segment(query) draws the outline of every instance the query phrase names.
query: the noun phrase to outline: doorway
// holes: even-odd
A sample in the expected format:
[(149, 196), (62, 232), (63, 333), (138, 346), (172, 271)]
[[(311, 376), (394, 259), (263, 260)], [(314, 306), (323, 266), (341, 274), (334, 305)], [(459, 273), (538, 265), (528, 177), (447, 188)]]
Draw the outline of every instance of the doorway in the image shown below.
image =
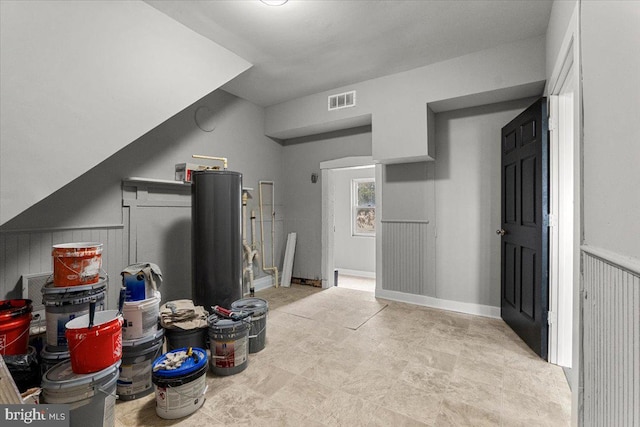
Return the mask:
[(322, 283), (324, 288), (335, 286), (375, 292), (376, 260), (376, 230), (379, 226), (378, 207), (375, 202), (379, 200), (379, 189), (375, 186), (377, 170), (370, 156), (358, 156), (322, 162), (320, 166), (322, 174)]

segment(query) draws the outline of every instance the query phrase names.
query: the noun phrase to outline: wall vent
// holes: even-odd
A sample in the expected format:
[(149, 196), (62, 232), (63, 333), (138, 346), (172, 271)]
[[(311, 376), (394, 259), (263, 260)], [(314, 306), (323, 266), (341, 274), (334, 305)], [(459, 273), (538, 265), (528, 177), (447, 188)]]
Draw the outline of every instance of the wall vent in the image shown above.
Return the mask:
[(330, 111), (335, 110), (352, 107), (356, 106), (356, 91), (348, 91), (350, 92), (339, 93), (341, 94), (330, 95), (328, 98), (328, 110)]
[(45, 309), (42, 299), (43, 301), (42, 289), (44, 285), (50, 281), (52, 277), (52, 272), (44, 273), (22, 275), (22, 298), (31, 299), (33, 309), (32, 313), (33, 317), (31, 323), (30, 333), (33, 335), (46, 331)]

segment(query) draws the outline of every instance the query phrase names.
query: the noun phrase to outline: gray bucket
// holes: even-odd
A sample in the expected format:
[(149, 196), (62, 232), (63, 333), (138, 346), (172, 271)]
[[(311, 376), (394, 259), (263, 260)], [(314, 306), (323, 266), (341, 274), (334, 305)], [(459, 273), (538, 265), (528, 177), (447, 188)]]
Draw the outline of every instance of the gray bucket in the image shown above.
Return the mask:
[(98, 372), (89, 374), (77, 374), (72, 371), (70, 360), (59, 364), (47, 371), (42, 381), (42, 398), (45, 403), (54, 404), (69, 404), (70, 416), (70, 427), (76, 427), (92, 426), (115, 427), (115, 417), (116, 384), (120, 362)]
[(43, 377), (49, 369), (62, 362), (70, 359), (70, 354), (68, 350), (62, 351), (56, 351), (52, 349), (48, 345), (40, 351), (41, 367), (41, 373)]
[(152, 335), (135, 340), (122, 340), (122, 363), (119, 369), (119, 377), (117, 381), (117, 392), (119, 400), (133, 400), (147, 395), (153, 392), (152, 375), (152, 361), (162, 354), (162, 347), (164, 339), (164, 330), (161, 329)]
[(233, 375), (242, 371), (247, 367), (248, 361), (248, 349), (249, 331), (251, 324), (251, 317), (247, 318), (241, 321), (236, 321), (220, 317), (214, 314), (208, 317), (209, 331), (209, 342), (211, 354), (210, 365), (214, 374), (221, 376)]
[(251, 327), (249, 337), (249, 353), (256, 353), (264, 349), (266, 341), (266, 331), (268, 307), (268, 303), (266, 300), (259, 298), (245, 298), (232, 302), (231, 307), (232, 311), (243, 311), (251, 314)]
[(42, 287), (43, 299), (43, 305), (45, 306), (46, 324), (46, 342), (50, 351), (61, 352), (67, 351), (67, 341), (65, 335), (65, 324), (69, 321), (75, 318), (89, 313), (90, 301), (96, 300), (96, 311), (100, 311), (104, 310), (104, 302), (107, 283), (107, 278), (101, 278), (97, 283), (89, 285), (82, 285), (66, 287), (55, 287), (53, 283), (49, 283)]
[(167, 352), (185, 347), (203, 348), (207, 349), (207, 335), (208, 327), (203, 328), (199, 328), (187, 330), (179, 328), (168, 328), (164, 329), (167, 342)]

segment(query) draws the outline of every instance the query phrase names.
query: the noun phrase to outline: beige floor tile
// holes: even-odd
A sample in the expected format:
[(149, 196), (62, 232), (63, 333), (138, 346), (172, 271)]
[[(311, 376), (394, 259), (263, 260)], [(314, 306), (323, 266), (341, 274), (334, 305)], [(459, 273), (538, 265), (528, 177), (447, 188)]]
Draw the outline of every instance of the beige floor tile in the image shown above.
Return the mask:
[(270, 310), (267, 321), (267, 345), (260, 353), (250, 355), (247, 369), (235, 375), (225, 377), (207, 376), (208, 389), (204, 406), (193, 415), (177, 420), (162, 420), (155, 412), (155, 395), (116, 404), (116, 423), (117, 427), (140, 426), (324, 426), (363, 425), (370, 426), (525, 425), (562, 426), (570, 424), (571, 396), (561, 369), (539, 359), (502, 320), (466, 315), (375, 298), (373, 293), (341, 288), (324, 289), (295, 285), (290, 288), (271, 288), (257, 293), (258, 297), (268, 299)]
[(453, 378), (460, 381), (469, 380), (494, 385), (502, 385), (504, 368), (502, 364), (493, 363), (490, 361), (476, 360), (468, 359), (464, 357), (459, 357), (453, 372)]
[(493, 412), (500, 413), (503, 405), (502, 400), (503, 393), (501, 385), (489, 384), (474, 381), (466, 379), (455, 378), (450, 381), (448, 390), (445, 397), (450, 401), (459, 402), (474, 406), (478, 408)]
[(501, 426), (501, 421), (500, 412), (490, 411), (478, 408), (461, 402), (448, 399), (444, 399), (440, 407), (440, 411), (435, 423), (435, 427), (486, 427)]
[(398, 382), (391, 387), (384, 398), (385, 406), (388, 409), (429, 425), (434, 425), (439, 412), (440, 404), (444, 397), (444, 393), (429, 392), (409, 386), (403, 382)]

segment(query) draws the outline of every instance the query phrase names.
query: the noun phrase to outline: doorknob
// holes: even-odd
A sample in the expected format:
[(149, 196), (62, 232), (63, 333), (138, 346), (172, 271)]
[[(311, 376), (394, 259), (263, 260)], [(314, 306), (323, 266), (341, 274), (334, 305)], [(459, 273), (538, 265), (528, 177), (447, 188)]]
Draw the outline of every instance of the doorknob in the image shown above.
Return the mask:
[(500, 230), (496, 230), (496, 234), (501, 235), (499, 236), (504, 236), (506, 233), (507, 232), (503, 229), (498, 229)]

